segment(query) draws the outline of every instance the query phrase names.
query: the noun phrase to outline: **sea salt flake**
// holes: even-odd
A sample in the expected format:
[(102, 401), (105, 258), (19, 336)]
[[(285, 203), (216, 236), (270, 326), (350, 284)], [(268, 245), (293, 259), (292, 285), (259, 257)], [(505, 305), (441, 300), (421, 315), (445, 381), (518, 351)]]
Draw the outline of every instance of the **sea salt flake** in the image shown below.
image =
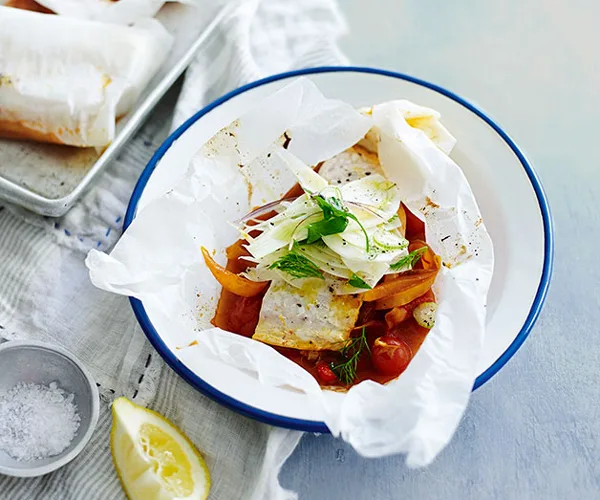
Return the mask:
[(15, 459), (21, 461), (29, 461), (46, 458), (60, 454), (69, 446), (75, 436), (80, 425), (80, 418), (73, 394), (65, 392), (56, 382), (52, 382), (48, 385), (19, 383), (6, 392), (0, 392), (0, 449)]

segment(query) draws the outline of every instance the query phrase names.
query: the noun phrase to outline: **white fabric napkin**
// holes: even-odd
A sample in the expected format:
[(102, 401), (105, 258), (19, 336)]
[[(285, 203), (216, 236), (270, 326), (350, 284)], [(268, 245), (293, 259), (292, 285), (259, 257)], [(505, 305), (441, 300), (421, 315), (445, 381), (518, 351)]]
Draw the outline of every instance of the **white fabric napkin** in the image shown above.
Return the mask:
[[(173, 116), (174, 94), (170, 93), (159, 105), (147, 123), (84, 198), (66, 215), (59, 219), (40, 217), (13, 206), (0, 205), (0, 338), (5, 339), (35, 339), (66, 347), (84, 362), (96, 378), (103, 402), (98, 426), (91, 441), (81, 455), (70, 464), (49, 475), (32, 479), (20, 479), (0, 476), (0, 490), (4, 499), (120, 499), (124, 496), (112, 466), (109, 447), (110, 403), (115, 396), (124, 395), (165, 415), (184, 430), (205, 456), (212, 476), (212, 499), (294, 499), (297, 495), (281, 488), (277, 479), (280, 469), (299, 441), (302, 433), (269, 427), (233, 413), (195, 391), (169, 369), (147, 342), (134, 317), (127, 299), (95, 289), (89, 281), (84, 259), (90, 248), (110, 249), (119, 237), (128, 200), (137, 178), (152, 154), (169, 132), (194, 112), (229, 90), (269, 74), (304, 67), (346, 63), (335, 41), (347, 29), (334, 0), (250, 0), (242, 2), (201, 49), (188, 71)], [(198, 18), (209, 13), (196, 11)]]

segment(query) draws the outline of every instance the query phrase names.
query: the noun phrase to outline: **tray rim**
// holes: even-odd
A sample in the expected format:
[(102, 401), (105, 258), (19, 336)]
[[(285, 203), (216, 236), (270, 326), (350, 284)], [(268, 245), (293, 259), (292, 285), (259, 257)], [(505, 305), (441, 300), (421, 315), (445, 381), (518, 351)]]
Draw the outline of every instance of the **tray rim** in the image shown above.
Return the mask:
[[(293, 77), (330, 72), (352, 72), (373, 74), (400, 79), (431, 89), (453, 100), (466, 108), (487, 123), (506, 143), (516, 156), (523, 167), (534, 190), (541, 212), (544, 234), (544, 261), (540, 281), (533, 303), (521, 329), (509, 346), (475, 381), (473, 391), (485, 384), (512, 358), (527, 338), (539, 316), (546, 298), (552, 275), (554, 259), (554, 227), (548, 200), (538, 176), (522, 151), (504, 130), (491, 118), (478, 107), (454, 93), (436, 84), (403, 73), (370, 67), (348, 66), (324, 66), (280, 73), (264, 78), (235, 89), (209, 104), (193, 115), (169, 136), (152, 157), (138, 179), (130, 200), (124, 220), (123, 232), (129, 227), (136, 215), (139, 201), (148, 181), (157, 165), (171, 145), (199, 119), (212, 110), (232, 98), (251, 89), (276, 81)], [(151, 322), (141, 301), (133, 297), (129, 297), (133, 311), (148, 340), (172, 369), (188, 383), (205, 395), (234, 411), (261, 422), (281, 427), (310, 432), (327, 433), (331, 432), (323, 422), (287, 417), (262, 410), (240, 401), (218, 390), (206, 382), (184, 365), (165, 344)]]

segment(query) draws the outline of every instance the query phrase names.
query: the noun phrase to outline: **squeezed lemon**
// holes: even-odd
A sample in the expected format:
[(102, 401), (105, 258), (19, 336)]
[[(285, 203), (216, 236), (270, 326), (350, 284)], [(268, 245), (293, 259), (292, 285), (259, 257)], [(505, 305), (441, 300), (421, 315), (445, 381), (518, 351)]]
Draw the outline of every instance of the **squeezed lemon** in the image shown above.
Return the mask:
[(206, 500), (210, 489), (210, 477), (208, 469), (200, 453), (183, 433), (172, 423), (157, 413), (137, 405), (122, 396), (114, 401), (112, 409), (113, 421), (111, 436), (111, 448), (114, 465), (127, 496), (132, 500)]

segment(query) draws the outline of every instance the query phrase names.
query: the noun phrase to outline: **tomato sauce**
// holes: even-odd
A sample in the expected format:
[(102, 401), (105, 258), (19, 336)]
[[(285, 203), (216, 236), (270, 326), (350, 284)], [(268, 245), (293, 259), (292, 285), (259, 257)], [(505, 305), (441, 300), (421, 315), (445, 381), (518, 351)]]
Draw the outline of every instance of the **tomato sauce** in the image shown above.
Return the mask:
[[(356, 384), (364, 380), (371, 380), (381, 383), (385, 383), (397, 378), (398, 374), (394, 375), (380, 373), (374, 366), (372, 355), (375, 339), (385, 336), (391, 336), (406, 343), (410, 350), (412, 360), (430, 330), (419, 325), (412, 316), (413, 309), (422, 302), (434, 302), (435, 298), (430, 288), (426, 293), (402, 307), (406, 312), (406, 318), (398, 324), (388, 325), (385, 317), (389, 310), (375, 310), (375, 302), (363, 302), (352, 337), (360, 337), (364, 326), (368, 349), (363, 349), (359, 357), (355, 377), (352, 384)], [(259, 319), (264, 293), (254, 297), (242, 297), (222, 289), (215, 316), (212, 321), (215, 326), (248, 337), (252, 337)], [(332, 384), (323, 384), (323, 380), (318, 373), (318, 366), (324, 363), (328, 366), (335, 366), (345, 360), (339, 352), (331, 351), (308, 351), (272, 346), (280, 353), (301, 366), (310, 373), (323, 385), (331, 388)], [(409, 241), (411, 251), (424, 245), (425, 239), (425, 227), (422, 221), (403, 206), (406, 216), (406, 237)], [(238, 274), (254, 264), (238, 257), (250, 254), (243, 248), (244, 240), (239, 240), (227, 249), (228, 262), (226, 268)], [(296, 197), (302, 193), (296, 184), (283, 198)], [(416, 264), (415, 268), (423, 268), (431, 264), (424, 259)], [(339, 380), (334, 385), (343, 390), (350, 386)], [(275, 214), (271, 213), (262, 217), (266, 220)]]

